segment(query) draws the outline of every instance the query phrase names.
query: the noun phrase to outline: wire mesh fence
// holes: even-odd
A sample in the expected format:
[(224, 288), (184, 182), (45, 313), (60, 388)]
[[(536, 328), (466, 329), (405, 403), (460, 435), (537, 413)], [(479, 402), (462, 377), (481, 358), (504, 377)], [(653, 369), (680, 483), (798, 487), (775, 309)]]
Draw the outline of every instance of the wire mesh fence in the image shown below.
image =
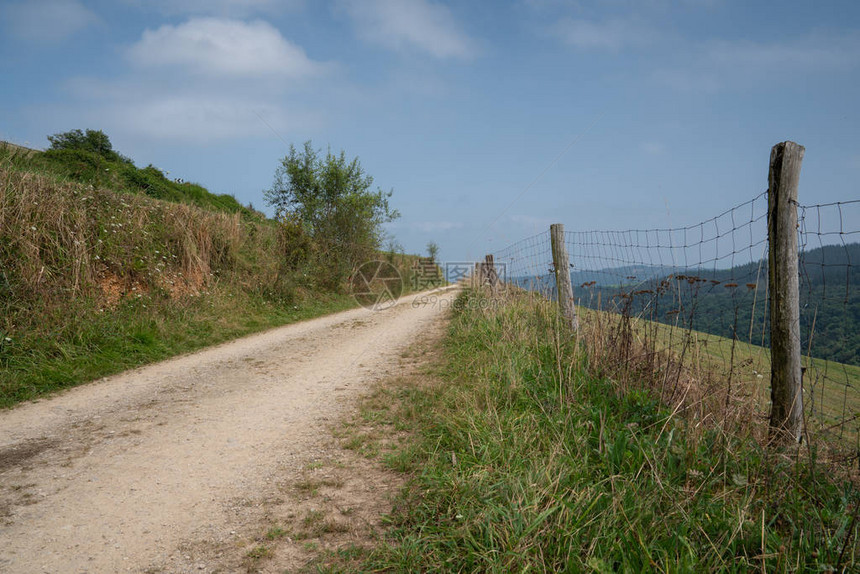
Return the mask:
[(860, 451), (860, 348), (860, 233), (860, 200), (847, 201), (798, 207), (800, 260), (800, 302), (801, 346), (804, 356), (804, 394), (808, 426), (839, 439), (851, 441), (856, 451)]
[[(684, 227), (652, 229), (569, 231), (565, 234), (575, 301), (579, 310), (580, 333), (593, 360), (605, 372), (623, 382), (646, 382), (655, 387), (669, 404), (697, 419), (740, 425), (759, 435), (766, 430), (770, 396), (770, 334), (768, 298), (768, 198), (767, 191), (706, 221)], [(798, 207), (801, 287), (801, 343), (805, 353), (804, 398), (808, 434), (858, 443), (860, 424), (860, 304), (857, 264), (860, 252), (860, 200)], [(556, 298), (549, 232), (529, 237), (493, 254), (497, 265), (504, 265), (509, 283)]]
[(552, 257), (549, 230), (523, 239), (494, 254), (494, 261), (497, 267), (503, 269), (508, 282), (522, 288), (552, 297), (554, 288), (554, 277), (552, 271)]

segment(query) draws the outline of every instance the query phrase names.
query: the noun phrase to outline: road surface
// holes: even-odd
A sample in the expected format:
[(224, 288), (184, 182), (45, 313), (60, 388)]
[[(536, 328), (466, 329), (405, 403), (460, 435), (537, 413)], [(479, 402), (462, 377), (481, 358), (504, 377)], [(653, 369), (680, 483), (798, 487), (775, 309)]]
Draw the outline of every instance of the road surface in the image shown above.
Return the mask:
[(276, 480), (326, 433), (327, 429), (370, 384), (396, 370), (396, 357), (446, 315), (442, 310), (455, 296), (449, 292), (437, 295), (436, 304), (413, 306), (414, 296), (383, 312), (357, 309), (279, 328), (75, 388), (58, 396), (0, 412), (0, 572), (20, 573), (135, 572), (170, 572), (183, 570), (176, 560), (194, 540), (228, 540), (236, 534), (234, 508)]

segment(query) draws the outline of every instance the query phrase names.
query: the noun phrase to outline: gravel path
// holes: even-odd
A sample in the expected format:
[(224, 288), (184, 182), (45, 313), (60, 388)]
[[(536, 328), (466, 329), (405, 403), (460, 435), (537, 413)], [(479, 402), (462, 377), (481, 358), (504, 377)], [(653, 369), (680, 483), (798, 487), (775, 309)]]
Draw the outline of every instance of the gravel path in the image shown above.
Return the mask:
[(61, 395), (0, 412), (0, 572), (21, 573), (133, 572), (184, 571), (189, 565), (175, 566), (185, 547), (200, 539), (227, 541), (236, 534), (235, 507), (279, 478), (284, 468), (307, 458), (331, 423), (348, 409), (352, 399), (381, 377), (393, 374), (399, 354), (444, 316), (439, 307), (450, 303), (453, 293), (439, 294), (435, 305), (413, 306), (414, 296), (385, 311), (353, 310), (272, 330), (79, 387)]

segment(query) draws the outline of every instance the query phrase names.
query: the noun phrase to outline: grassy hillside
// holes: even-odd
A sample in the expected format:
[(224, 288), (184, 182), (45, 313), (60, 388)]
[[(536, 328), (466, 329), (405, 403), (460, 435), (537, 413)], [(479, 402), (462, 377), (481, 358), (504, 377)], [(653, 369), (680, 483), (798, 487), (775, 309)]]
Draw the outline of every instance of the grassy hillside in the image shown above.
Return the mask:
[[(217, 204), (217, 196), (199, 194), (201, 206), (188, 194), (180, 203), (154, 198), (151, 185), (143, 193), (111, 190), (100, 186), (125, 181), (125, 175), (143, 171), (170, 190), (176, 188), (153, 171), (139, 170), (116, 176), (100, 176), (101, 163), (93, 163), (93, 184), (77, 173), (74, 183), (52, 171), (50, 153), (29, 158), (8, 152), (0, 162), (0, 408), (112, 373), (269, 327), (355, 305), (354, 300), (341, 289), (325, 288), (315, 268), (294, 265), (283, 255), (293, 247), (289, 230), (239, 206)], [(390, 253), (389, 258), (407, 274), (414, 257)]]
[(246, 217), (264, 219), (263, 214), (242, 205), (231, 195), (212, 193), (200, 185), (187, 182), (180, 183), (167, 177), (162, 171), (152, 165), (142, 168), (136, 167), (132, 161), (117, 153), (102, 154), (84, 149), (50, 149), (46, 151), (30, 150), (16, 146), (0, 145), (0, 163), (5, 169), (38, 174), (61, 181), (81, 183), (94, 188), (146, 195), (153, 198), (193, 205), (204, 208), (231, 213), (239, 213)]
[[(661, 323), (640, 317), (625, 317), (619, 314), (579, 307), (578, 313), (593, 365), (600, 363), (607, 372), (620, 380), (646, 378), (661, 389), (665, 400), (671, 401), (673, 394), (684, 393), (684, 408), (699, 410), (701, 418), (723, 419), (724, 415), (738, 423), (749, 425), (753, 421), (766, 420), (770, 406), (770, 352), (768, 348), (691, 329), (686, 325)], [(815, 440), (825, 440), (852, 447), (860, 443), (860, 367), (816, 358), (806, 355), (801, 359), (804, 370), (804, 408), (809, 432)], [(630, 349), (621, 350), (625, 329)], [(762, 438), (766, 427), (758, 424), (757, 434)], [(696, 381), (695, 387), (687, 386), (686, 381)]]
[(395, 507), (388, 536), (378, 548), (330, 556), (321, 571), (548, 572), (854, 572), (860, 561), (859, 493), (844, 469), (817, 462), (815, 449), (794, 457), (762, 448), (756, 440), (673, 414), (650, 386), (621, 381), (602, 372), (559, 324), (555, 307), (538, 297), (523, 293), (499, 304), (471, 292), (460, 299), (446, 342), (444, 364), (434, 385), (391, 388), (388, 400), (377, 400), (364, 416), (394, 430), (412, 429), (414, 438), (383, 457), (392, 468), (410, 473), (411, 480)]

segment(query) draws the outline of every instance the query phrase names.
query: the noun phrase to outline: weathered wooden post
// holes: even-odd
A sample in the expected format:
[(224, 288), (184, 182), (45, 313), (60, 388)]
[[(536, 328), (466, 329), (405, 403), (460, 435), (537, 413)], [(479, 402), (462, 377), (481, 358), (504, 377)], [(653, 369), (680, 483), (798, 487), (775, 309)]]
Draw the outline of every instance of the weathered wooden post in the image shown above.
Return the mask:
[(773, 146), (770, 159), (768, 182), (769, 291), (771, 344), (771, 391), (770, 436), (776, 442), (802, 441), (803, 432), (803, 410), (800, 329), (797, 223), (797, 205), (799, 177), (805, 148), (790, 140)]
[(484, 268), (485, 266), (484, 279), (489, 285), (492, 291), (495, 292), (499, 279), (498, 275), (495, 269), (494, 260), (494, 256), (488, 253), (485, 257)]
[(565, 241), (563, 224), (552, 224), (550, 230), (553, 264), (555, 271), (558, 303), (563, 316), (572, 330), (576, 331), (578, 327), (571, 283), (569, 258)]

